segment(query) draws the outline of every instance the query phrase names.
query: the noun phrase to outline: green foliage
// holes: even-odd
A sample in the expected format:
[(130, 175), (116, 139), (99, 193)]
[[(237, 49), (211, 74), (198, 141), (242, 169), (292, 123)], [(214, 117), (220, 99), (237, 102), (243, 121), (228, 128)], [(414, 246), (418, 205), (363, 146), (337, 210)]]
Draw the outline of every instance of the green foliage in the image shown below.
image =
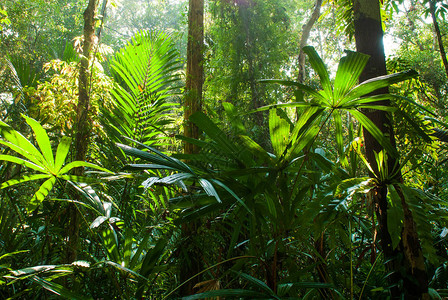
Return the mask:
[(88, 182), (92, 179), (69, 175), (68, 174), (73, 168), (82, 167), (87, 167), (107, 172), (109, 171), (97, 165), (82, 161), (75, 161), (65, 164), (65, 161), (69, 152), (71, 141), (69, 138), (63, 138), (57, 148), (54, 156), (49, 137), (46, 132), (38, 122), (28, 117), (24, 116), (27, 123), (33, 130), (39, 149), (34, 146), (31, 142), (4, 122), (0, 122), (0, 133), (3, 138), (0, 143), (14, 151), (22, 157), (5, 154), (0, 155), (0, 160), (22, 165), (32, 170), (39, 172), (40, 174), (25, 175), (18, 179), (11, 179), (6, 181), (1, 184), (1, 188), (7, 188), (14, 185), (26, 182), (45, 179), (44, 183), (40, 187), (35, 193), (29, 202), (27, 206), (28, 211), (32, 211), (37, 208), (50, 192), (58, 179), (75, 181), (80, 182)]
[[(71, 39), (81, 32), (83, 1), (7, 1), (0, 5), (0, 54), (10, 57), (1, 71), (0, 92), (13, 93), (13, 101), (5, 100), (0, 109), (0, 179), (0, 298), (149, 299), (205, 299), (213, 297), (251, 299), (386, 299), (389, 289), (384, 256), (379, 249), (372, 193), (381, 184), (388, 185), (388, 225), (393, 245), (400, 246), (403, 227), (403, 197), (414, 216), (431, 280), (430, 293), (434, 298), (446, 296), (447, 222), (446, 146), (435, 138), (443, 138), (445, 125), (446, 80), (428, 23), (419, 21), (421, 5), (412, 1), (412, 7), (391, 4), (397, 9), (410, 9), (385, 23), (401, 22), (393, 33), (404, 40), (398, 56), (389, 60), (388, 69), (394, 74), (357, 84), (368, 57), (348, 50), (336, 69), (331, 62), (343, 47), (351, 48), (344, 37), (335, 38), (335, 28), (351, 31), (352, 1), (333, 2), (323, 7), (325, 13), (310, 36), (310, 43), (317, 45), (321, 56), (311, 47), (304, 48), (309, 61), (305, 83), (260, 78), (294, 78), (299, 31), (312, 6), (312, 1), (211, 1), (208, 5), (209, 16), (205, 34), (205, 113), (197, 113), (190, 118), (202, 131), (200, 141), (174, 135), (181, 120), (174, 121), (180, 71), (178, 53), (185, 53), (186, 34), (167, 34), (157, 31), (165, 27), (176, 33), (185, 32), (186, 1), (116, 1), (102, 32), (102, 39), (115, 48), (125, 44), (112, 58), (101, 44), (94, 44), (97, 51), (91, 70), (91, 123), (93, 136), (88, 155), (88, 162), (70, 162), (70, 138), (75, 122), (79, 53), (83, 38)], [(205, 268), (194, 276), (203, 278), (191, 296), (180, 295), (179, 270), (187, 260), (184, 244), (192, 244)], [(80, 245), (77, 261), (66, 261), (68, 202), (80, 212)], [(381, 109), (393, 116), (398, 152), (364, 114), (364, 110)], [(376, 154), (380, 172), (376, 179), (366, 176), (370, 168), (365, 157), (361, 129), (366, 128), (387, 150)], [(99, 180), (94, 177), (73, 177), (69, 171), (80, 166), (104, 172), (100, 165), (119, 172)], [(400, 168), (407, 185), (393, 181), (386, 162), (390, 156), (400, 157)], [(202, 152), (186, 156), (175, 151), (180, 142), (194, 143)], [(184, 236), (181, 229), (194, 221), (198, 225), (192, 236)], [(371, 97), (369, 93), (381, 87), (390, 87), (391, 94)], [(390, 99), (391, 107), (375, 103)], [(75, 192), (82, 196), (75, 201), (69, 197)], [(128, 43), (122, 38), (138, 32)]]
[[(205, 37), (208, 46), (206, 53), (205, 67), (209, 74), (206, 78), (204, 93), (205, 105), (208, 114), (222, 119), (224, 113), (221, 103), (228, 102), (233, 103), (238, 110), (247, 110), (256, 108), (276, 102), (281, 96), (278, 87), (274, 86), (261, 85), (258, 81), (267, 78), (285, 77), (287, 73), (289, 58), (297, 53), (291, 23), (291, 17), (287, 10), (295, 6), (294, 1), (270, 1), (253, 0), (249, 1), (211, 1), (210, 8), (212, 21), (209, 35)], [(267, 119), (258, 114), (251, 119), (243, 119), (244, 123), (254, 132), (256, 140), (264, 145), (270, 143), (262, 137), (267, 136), (265, 128)]]
[(175, 94), (179, 78), (177, 73), (180, 67), (177, 60), (178, 52), (174, 49), (173, 41), (169, 36), (161, 32), (157, 33), (147, 31), (138, 34), (122, 49), (116, 54), (110, 65), (117, 83), (111, 93), (115, 102), (113, 111), (103, 110), (104, 120), (104, 125), (109, 128), (109, 136), (117, 141), (121, 140), (123, 135), (149, 145), (155, 143), (165, 132), (166, 125), (172, 122), (169, 114), (175, 105), (166, 101)]

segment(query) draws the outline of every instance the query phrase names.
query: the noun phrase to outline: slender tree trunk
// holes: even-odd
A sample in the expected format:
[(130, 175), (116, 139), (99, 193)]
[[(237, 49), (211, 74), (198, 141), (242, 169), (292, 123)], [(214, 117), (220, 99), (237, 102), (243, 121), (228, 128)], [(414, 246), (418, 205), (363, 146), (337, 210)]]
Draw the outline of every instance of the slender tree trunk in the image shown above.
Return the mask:
[[(78, 91), (79, 95), (77, 108), (77, 112), (75, 140), (75, 160), (84, 161), (86, 157), (87, 150), (89, 142), (90, 130), (90, 123), (88, 118), (88, 114), (90, 106), (90, 100), (89, 81), (90, 77), (89, 70), (91, 49), (94, 42), (95, 32), (95, 14), (98, 4), (98, 0), (89, 0), (88, 6), (84, 12), (84, 33), (83, 56), (81, 60), (79, 74), (79, 84)], [(67, 262), (72, 262), (77, 259), (77, 255), (79, 240), (80, 215), (75, 204), (70, 204), (68, 208), (69, 218), (68, 237)], [(85, 171), (81, 168), (74, 169), (74, 175), (80, 176)], [(73, 193), (72, 197), (76, 198), (77, 194)]]
[(415, 23), (410, 14), (411, 14), (411, 12), (416, 10), (415, 7), (415, 2), (413, 1), (411, 1), (409, 10), (408, 11), (405, 7), (405, 12), (408, 23), (409, 28), (412, 35), (415, 40), (415, 43), (418, 47), (420, 51), (424, 51), (424, 48), (422, 43), (420, 42), (417, 30), (416, 29)]
[[(187, 60), (186, 79), (185, 97), (184, 114), (184, 134), (185, 136), (197, 139), (199, 136), (199, 130), (196, 125), (189, 121), (189, 117), (194, 113), (202, 110), (202, 97), (203, 75), (203, 53), (204, 25), (203, 21), (204, 9), (204, 4), (203, 0), (189, 0), (188, 28)], [(187, 154), (198, 153), (198, 147), (189, 143), (185, 143), (184, 148), (184, 152)]]
[[(203, 66), (204, 28), (204, 23), (203, 19), (204, 13), (204, 0), (189, 0), (188, 28), (187, 61), (185, 96), (184, 117), (184, 135), (190, 138), (199, 139), (199, 129), (196, 125), (189, 121), (190, 116), (196, 112), (201, 111), (202, 107)], [(190, 295), (194, 294), (194, 287), (199, 281), (199, 277), (194, 277), (193, 281), (189, 279), (201, 271), (201, 252), (197, 244), (193, 239), (197, 234), (197, 230), (200, 225), (200, 221), (195, 221), (182, 224), (182, 240), (181, 250), (183, 254), (180, 258), (180, 279), (181, 283), (190, 280), (182, 286), (180, 292), (182, 296)], [(189, 143), (184, 143), (184, 154), (191, 154), (198, 153), (199, 150), (197, 146)]]
[(447, 76), (448, 78), (448, 61), (446, 55), (445, 49), (443, 43), (441, 34), (439, 26), (436, 15), (436, 2), (435, 0), (431, 0), (429, 1), (430, 7), (430, 11), (433, 23), (434, 29), (437, 39), (441, 57), (445, 70)]
[[(403, 292), (406, 299), (428, 299), (428, 286), (427, 275), (424, 267), (422, 251), (416, 230), (414, 219), (401, 192), (404, 216), (403, 232), (400, 245), (396, 249), (392, 245), (392, 240), (388, 229), (387, 218), (388, 201), (387, 196), (388, 190), (385, 182), (380, 182), (372, 192), (372, 196), (378, 223), (378, 231), (381, 247), (384, 253), (388, 271), (393, 273), (388, 277), (392, 285), (391, 294), (392, 298), (399, 298)], [(386, 68), (383, 41), (383, 35), (379, 4), (379, 0), (354, 0), (354, 20), (356, 47), (359, 52), (370, 55), (370, 59), (359, 81), (364, 81), (374, 77), (381, 76), (387, 73)], [(364, 113), (381, 131), (395, 147), (395, 141), (391, 117), (387, 112), (378, 110), (369, 110)], [(375, 173), (379, 176), (379, 171), (374, 154), (384, 150), (368, 131), (364, 130), (365, 147), (367, 159)], [(397, 172), (396, 158), (389, 157), (388, 162), (389, 175), (396, 173), (394, 180), (401, 181), (401, 173)], [(389, 89), (386, 88), (375, 92), (375, 94), (387, 93)], [(389, 101), (383, 101), (374, 104), (389, 105)], [(400, 282), (403, 282), (404, 292), (400, 290)]]
[(302, 27), (302, 33), (299, 46), (299, 52), (298, 61), (299, 67), (298, 78), (297, 78), (299, 83), (303, 83), (305, 74), (305, 55), (303, 51), (303, 49), (307, 44), (308, 39), (312, 28), (315, 23), (319, 17), (320, 15), (320, 11), (322, 4), (322, 0), (316, 0), (315, 6), (311, 16), (307, 23)]

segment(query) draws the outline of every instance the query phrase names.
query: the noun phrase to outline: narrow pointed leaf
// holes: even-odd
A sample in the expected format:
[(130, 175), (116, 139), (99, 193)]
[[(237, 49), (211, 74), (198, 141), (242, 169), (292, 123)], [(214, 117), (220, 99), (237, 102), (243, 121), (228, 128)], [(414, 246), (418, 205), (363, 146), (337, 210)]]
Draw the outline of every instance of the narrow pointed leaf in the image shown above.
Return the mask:
[(72, 169), (74, 168), (81, 167), (85, 167), (90, 168), (108, 173), (113, 174), (113, 172), (107, 169), (102, 167), (95, 164), (90, 163), (83, 161), (74, 161), (66, 165), (61, 169), (59, 170), (58, 174), (62, 174), (66, 173)]
[(250, 282), (256, 286), (257, 286), (266, 292), (272, 297), (275, 299), (280, 299), (279, 297), (275, 295), (274, 291), (269, 287), (268, 288), (267, 284), (260, 280), (251, 276), (248, 274), (244, 273), (240, 273), (239, 276), (245, 279)]
[(211, 179), (210, 181), (223, 188), (224, 189), (236, 199), (249, 213), (253, 215), (253, 213), (239, 196), (235, 194), (232, 190), (220, 181), (215, 179)]
[[(259, 82), (266, 83), (274, 83), (286, 86), (292, 86), (297, 88), (297, 89), (307, 93), (320, 102), (325, 101), (325, 97), (317, 91), (310, 87), (306, 85), (293, 81), (284, 80), (270, 79), (264, 79), (266, 80), (262, 80)], [(300, 103), (302, 102), (297, 102)]]
[(44, 288), (49, 291), (65, 299), (71, 299), (88, 300), (93, 299), (92, 297), (88, 297), (80, 294), (76, 292), (64, 287), (61, 285), (51, 281), (46, 280), (37, 276), (34, 276), (31, 278)]
[(48, 137), (47, 133), (43, 128), (40, 123), (33, 119), (23, 115), (23, 116), (32, 129), (34, 133), (38, 144), (42, 154), (50, 169), (54, 172), (54, 158), (49, 137)]
[(306, 53), (309, 59), (309, 61), (312, 67), (316, 72), (320, 78), (320, 82), (322, 86), (324, 95), (327, 103), (333, 103), (333, 91), (327, 69), (325, 65), (320, 57), (312, 46), (307, 46), (303, 48), (304, 53)]
[(27, 211), (32, 211), (37, 208), (40, 204), (46, 197), (52, 189), (56, 181), (56, 177), (52, 176), (52, 177), (48, 179), (42, 184), (38, 190), (33, 196), (27, 206)]
[(214, 197), (219, 203), (223, 203), (222, 202), (217, 192), (213, 186), (208, 180), (201, 178), (200, 177), (199, 182), (200, 184), (204, 190), (207, 194), (208, 195)]
[(357, 98), (365, 95), (382, 88), (388, 87), (393, 84), (417, 77), (418, 73), (412, 70), (402, 72), (383, 76), (377, 77), (363, 82), (354, 88), (349, 93), (347, 97), (352, 98)]
[(269, 113), (269, 125), (270, 137), (274, 152), (277, 157), (280, 157), (286, 149), (289, 139), (289, 135), (290, 127), (287, 121), (281, 118), (277, 114), (277, 109), (271, 109)]
[(17, 157), (9, 155), (0, 155), (0, 161), (8, 161), (13, 163), (20, 164), (37, 171), (42, 172), (40, 173), (50, 174), (50, 172), (46, 169), (42, 167), (24, 159)]
[[(151, 274), (158, 263), (162, 257), (164, 253), (165, 248), (168, 242), (167, 240), (162, 238), (156, 244), (152, 249), (149, 249), (143, 261), (139, 274), (147, 279)], [(141, 299), (143, 294), (144, 287), (147, 281), (143, 280), (139, 280), (138, 283), (137, 290), (135, 296), (136, 299)]]
[(347, 51), (347, 55), (340, 60), (334, 83), (334, 94), (336, 105), (340, 105), (346, 101), (345, 95), (358, 83), (359, 78), (369, 59), (369, 56), (358, 52)]
[(333, 113), (332, 113), (335, 125), (335, 129), (337, 150), (340, 158), (342, 159), (344, 155), (344, 147), (343, 134), (342, 119), (340, 114), (338, 110), (334, 110)]
[(0, 140), (0, 144), (10, 148), (12, 150), (16, 152), (34, 164), (39, 166), (43, 169), (47, 169), (49, 173), (48, 166), (40, 152), (38, 152), (36, 148), (37, 154), (35, 155), (13, 143), (8, 141)]
[(356, 110), (350, 110), (350, 112), (366, 130), (370, 131), (369, 132), (387, 152), (387, 153), (393, 157), (398, 157), (398, 155), (397, 151), (392, 145), (390, 142), (378, 128), (375, 124), (362, 113)]
[(61, 169), (65, 161), (69, 151), (71, 143), (71, 139), (68, 137), (62, 137), (62, 138), (58, 145), (55, 158), (55, 164), (54, 169), (55, 167), (56, 172)]
[(220, 129), (216, 125), (211, 119), (201, 112), (196, 112), (190, 117), (190, 121), (194, 123), (206, 133), (211, 139), (217, 143), (218, 147), (225, 151), (225, 153), (233, 157), (237, 158), (236, 155), (239, 151), (238, 147), (229, 139), (228, 139), (226, 134)]
[(41, 179), (45, 179), (51, 176), (53, 176), (49, 174), (32, 174), (34, 175), (24, 176), (20, 177), (22, 178), (16, 179), (12, 179), (2, 183), (0, 187), (0, 189), (6, 188), (14, 185), (26, 182), (39, 180)]

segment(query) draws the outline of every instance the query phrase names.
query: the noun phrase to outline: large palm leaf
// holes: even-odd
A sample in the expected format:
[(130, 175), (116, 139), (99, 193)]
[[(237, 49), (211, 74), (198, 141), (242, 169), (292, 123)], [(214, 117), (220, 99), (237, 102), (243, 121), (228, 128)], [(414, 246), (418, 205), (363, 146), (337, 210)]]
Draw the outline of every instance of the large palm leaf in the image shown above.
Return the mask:
[[(267, 80), (264, 82), (273, 82), (295, 87), (299, 90), (309, 95), (311, 99), (308, 102), (301, 99), (297, 102), (284, 104), (277, 104), (263, 107), (257, 110), (258, 111), (284, 107), (296, 107), (305, 108), (305, 111), (295, 127), (299, 129), (293, 132), (303, 132), (302, 124), (299, 123), (303, 116), (312, 112), (316, 115), (313, 119), (320, 120), (328, 114), (333, 118), (335, 126), (337, 148), (339, 155), (343, 156), (343, 139), (342, 118), (341, 113), (344, 111), (349, 113), (365, 128), (369, 131), (372, 135), (387, 151), (391, 156), (397, 156), (396, 150), (373, 122), (367, 118), (361, 109), (373, 109), (389, 111), (393, 111), (397, 108), (379, 104), (384, 100), (393, 100), (395, 96), (388, 94), (371, 96), (370, 93), (381, 88), (388, 87), (394, 84), (417, 76), (416, 72), (412, 70), (374, 78), (358, 84), (358, 80), (361, 73), (365, 67), (369, 56), (356, 52), (347, 51), (346, 57), (341, 58), (335, 78), (334, 83), (331, 82), (327, 69), (322, 60), (313, 47), (307, 46), (303, 50), (308, 56), (312, 67), (320, 78), (322, 89), (318, 90), (306, 85), (297, 82), (277, 80)], [(290, 140), (290, 144), (294, 144), (297, 135), (293, 134)], [(290, 147), (284, 147), (284, 151), (288, 152), (295, 151)], [(305, 120), (310, 120), (307, 116)], [(413, 102), (408, 99), (404, 100)]]
[(89, 178), (77, 176), (69, 175), (69, 173), (73, 168), (82, 167), (87, 167), (107, 172), (109, 171), (97, 165), (83, 161), (75, 161), (65, 164), (69, 151), (71, 139), (67, 137), (63, 137), (56, 150), (55, 156), (53, 151), (48, 134), (42, 126), (34, 119), (24, 116), (25, 120), (34, 132), (38, 147), (18, 132), (14, 130), (7, 124), (0, 121), (0, 134), (3, 139), (0, 139), (0, 144), (16, 152), (16, 155), (0, 154), (0, 161), (4, 161), (22, 165), (29, 169), (38, 172), (38, 174), (27, 174), (18, 179), (11, 179), (1, 183), (0, 189), (6, 188), (18, 184), (33, 181), (45, 180), (33, 196), (28, 204), (28, 210), (32, 211), (43, 201), (52, 189), (58, 179), (67, 180), (78, 182), (90, 182)]
[(147, 31), (139, 33), (132, 38), (127, 45), (116, 54), (111, 64), (111, 70), (117, 83), (112, 93), (116, 107), (112, 112), (103, 112), (106, 119), (105, 125), (110, 129), (111, 138), (116, 140), (126, 136), (148, 145), (154, 143), (164, 131), (164, 127), (170, 122), (169, 113), (175, 104), (166, 102), (167, 98), (174, 95), (178, 78), (177, 72), (181, 69), (177, 59), (178, 54), (169, 35), (160, 32), (156, 33)]

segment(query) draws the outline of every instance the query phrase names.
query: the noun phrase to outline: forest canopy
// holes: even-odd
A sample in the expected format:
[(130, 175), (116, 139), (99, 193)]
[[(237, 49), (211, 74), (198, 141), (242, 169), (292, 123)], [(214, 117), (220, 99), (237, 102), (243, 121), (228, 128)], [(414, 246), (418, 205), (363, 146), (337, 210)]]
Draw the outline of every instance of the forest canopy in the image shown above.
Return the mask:
[(443, 299), (448, 296), (448, 197), (447, 172), (448, 115), (447, 2), (436, 0), (332, 0), (5, 0), (0, 3), (0, 299), (10, 299)]

